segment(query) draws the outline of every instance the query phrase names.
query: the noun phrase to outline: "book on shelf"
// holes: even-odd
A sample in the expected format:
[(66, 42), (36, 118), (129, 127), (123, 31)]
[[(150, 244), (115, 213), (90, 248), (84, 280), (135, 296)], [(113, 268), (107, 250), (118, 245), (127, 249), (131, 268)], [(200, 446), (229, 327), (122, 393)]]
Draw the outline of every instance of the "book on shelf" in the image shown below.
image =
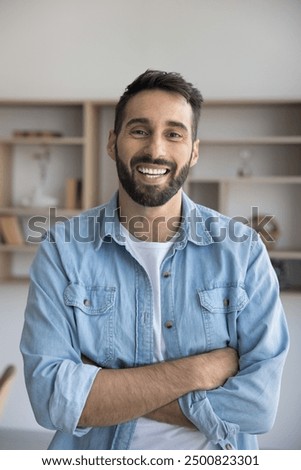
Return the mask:
[(0, 216), (0, 230), (2, 242), (6, 244), (15, 245), (24, 245), (24, 239), (22, 231), (17, 217), (15, 216)]
[(66, 181), (65, 203), (65, 208), (68, 209), (77, 209), (81, 208), (82, 186), (82, 180), (75, 178), (68, 178)]

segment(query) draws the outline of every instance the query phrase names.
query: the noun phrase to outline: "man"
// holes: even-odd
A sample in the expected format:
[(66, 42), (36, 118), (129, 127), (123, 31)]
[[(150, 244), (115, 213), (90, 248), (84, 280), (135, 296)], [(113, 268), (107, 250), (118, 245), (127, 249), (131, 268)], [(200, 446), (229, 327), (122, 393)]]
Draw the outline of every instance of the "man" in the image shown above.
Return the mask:
[[(57, 224), (41, 245), (31, 271), (31, 281), (21, 346), (24, 358), (26, 383), (36, 417), (41, 426), (57, 430), (50, 449), (257, 449), (256, 434), (266, 432), (272, 426), (277, 408), (282, 370), (288, 347), (288, 332), (278, 292), (278, 284), (263, 244), (249, 227), (237, 222), (233, 236), (229, 219), (192, 202), (181, 190), (190, 168), (197, 163), (199, 146), (197, 131), (202, 99), (200, 92), (178, 74), (147, 70), (129, 86), (117, 104), (114, 130), (109, 133), (108, 154), (115, 161), (119, 179), (119, 191), (109, 203), (89, 211), (65, 224)], [(78, 225), (83, 239), (77, 236)]]

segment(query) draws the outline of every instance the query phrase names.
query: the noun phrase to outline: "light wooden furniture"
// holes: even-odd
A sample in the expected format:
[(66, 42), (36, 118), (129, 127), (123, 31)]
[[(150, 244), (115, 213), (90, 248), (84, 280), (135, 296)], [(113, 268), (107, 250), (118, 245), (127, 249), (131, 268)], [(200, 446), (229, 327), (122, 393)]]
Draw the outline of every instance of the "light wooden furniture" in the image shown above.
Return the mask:
[[(272, 258), (301, 262), (301, 221), (300, 212), (301, 190), (301, 100), (268, 100), (212, 101), (205, 101), (201, 117), (200, 130), (201, 145), (199, 162), (192, 170), (185, 188), (194, 200), (233, 217), (239, 216), (249, 220), (257, 209), (258, 215), (273, 215), (280, 228), (280, 237), (270, 253)], [(0, 102), (0, 215), (14, 215), (24, 222), (34, 215), (49, 216), (48, 208), (22, 207), (21, 202), (25, 190), (32, 189), (37, 173), (34, 153), (44, 145), (50, 152), (49, 178), (45, 189), (59, 199), (56, 215), (68, 217), (82, 210), (106, 201), (118, 186), (114, 164), (106, 155), (106, 144), (108, 132), (113, 125), (114, 113), (114, 102), (108, 101), (4, 101)], [(32, 245), (13, 246), (1, 243), (0, 248), (0, 275), (2, 279), (20, 279), (16, 265), (23, 256), (31, 260), (36, 247)], [(82, 203), (78, 210), (66, 210), (64, 206), (64, 190), (67, 178), (82, 178)], [(32, 138), (13, 137), (13, 131), (20, 129), (61, 131), (62, 137)]]
[(11, 384), (16, 374), (16, 368), (14, 365), (10, 365), (8, 366), (7, 366), (2, 375), (0, 378), (0, 416), (1, 414), (3, 409), (9, 392), (10, 390)]
[(301, 260), (301, 221), (299, 205), (301, 198), (301, 101), (216, 101), (207, 103), (204, 108), (200, 129), (201, 140), (199, 164), (192, 169), (187, 190), (194, 199), (232, 217), (240, 217), (250, 220), (253, 214), (272, 215), (280, 229), (280, 235), (269, 255), (274, 258)]
[[(20, 245), (11, 244), (4, 240), (0, 241), (0, 277), (1, 281), (27, 279), (27, 272), (37, 245), (36, 243), (25, 243), (29, 235), (38, 238), (28, 230), (30, 219), (33, 225), (41, 227), (41, 231), (48, 228), (51, 220), (49, 208), (46, 204), (32, 206), (30, 202), (40, 175), (39, 156), (46, 152), (50, 155), (46, 164), (47, 175), (43, 189), (48, 197), (57, 200), (52, 211), (52, 220), (61, 217), (69, 217), (83, 210), (98, 204), (100, 200), (99, 168), (101, 163), (99, 156), (100, 140), (100, 109), (107, 106), (113, 109), (112, 102), (70, 101), (17, 101), (7, 100), (0, 102), (0, 218), (12, 216), (17, 218), (21, 229), (24, 233), (24, 244)], [(69, 178), (82, 180), (81, 202), (79, 207), (71, 210), (65, 207), (66, 196), (65, 191), (66, 183)], [(39, 217), (42, 222), (38, 222), (31, 217)]]

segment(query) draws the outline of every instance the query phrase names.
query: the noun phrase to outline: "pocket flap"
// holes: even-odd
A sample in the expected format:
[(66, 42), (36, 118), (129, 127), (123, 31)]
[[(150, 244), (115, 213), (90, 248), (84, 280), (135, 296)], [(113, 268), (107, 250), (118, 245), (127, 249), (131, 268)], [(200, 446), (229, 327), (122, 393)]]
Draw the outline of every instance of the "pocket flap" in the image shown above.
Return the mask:
[(243, 309), (247, 304), (249, 299), (244, 287), (237, 285), (239, 286), (227, 286), (217, 287), (212, 289), (206, 290), (199, 290), (198, 292), (202, 306), (207, 310), (213, 313), (229, 313), (235, 311), (239, 311)]
[(66, 305), (80, 308), (85, 314), (94, 315), (104, 314), (114, 305), (116, 289), (115, 287), (97, 286), (86, 286), (75, 283), (70, 283), (66, 288), (64, 292), (64, 300)]

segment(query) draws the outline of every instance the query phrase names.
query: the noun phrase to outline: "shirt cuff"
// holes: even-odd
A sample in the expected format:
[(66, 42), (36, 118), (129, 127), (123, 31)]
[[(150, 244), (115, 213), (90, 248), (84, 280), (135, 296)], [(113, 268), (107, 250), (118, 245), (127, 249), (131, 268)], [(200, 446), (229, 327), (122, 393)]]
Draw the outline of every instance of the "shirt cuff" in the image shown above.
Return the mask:
[(55, 379), (54, 390), (50, 400), (50, 417), (56, 429), (66, 433), (73, 434), (77, 436), (81, 436), (87, 433), (91, 428), (84, 428), (78, 427), (78, 423), (94, 380), (100, 368), (95, 366), (81, 363), (77, 364), (69, 360), (65, 360), (60, 365)]
[(183, 413), (211, 442), (226, 450), (237, 449), (237, 435), (239, 431), (239, 426), (229, 422), (223, 421), (215, 414), (207, 397), (206, 396), (206, 392), (196, 391), (197, 392), (192, 392), (179, 398), (179, 403)]

